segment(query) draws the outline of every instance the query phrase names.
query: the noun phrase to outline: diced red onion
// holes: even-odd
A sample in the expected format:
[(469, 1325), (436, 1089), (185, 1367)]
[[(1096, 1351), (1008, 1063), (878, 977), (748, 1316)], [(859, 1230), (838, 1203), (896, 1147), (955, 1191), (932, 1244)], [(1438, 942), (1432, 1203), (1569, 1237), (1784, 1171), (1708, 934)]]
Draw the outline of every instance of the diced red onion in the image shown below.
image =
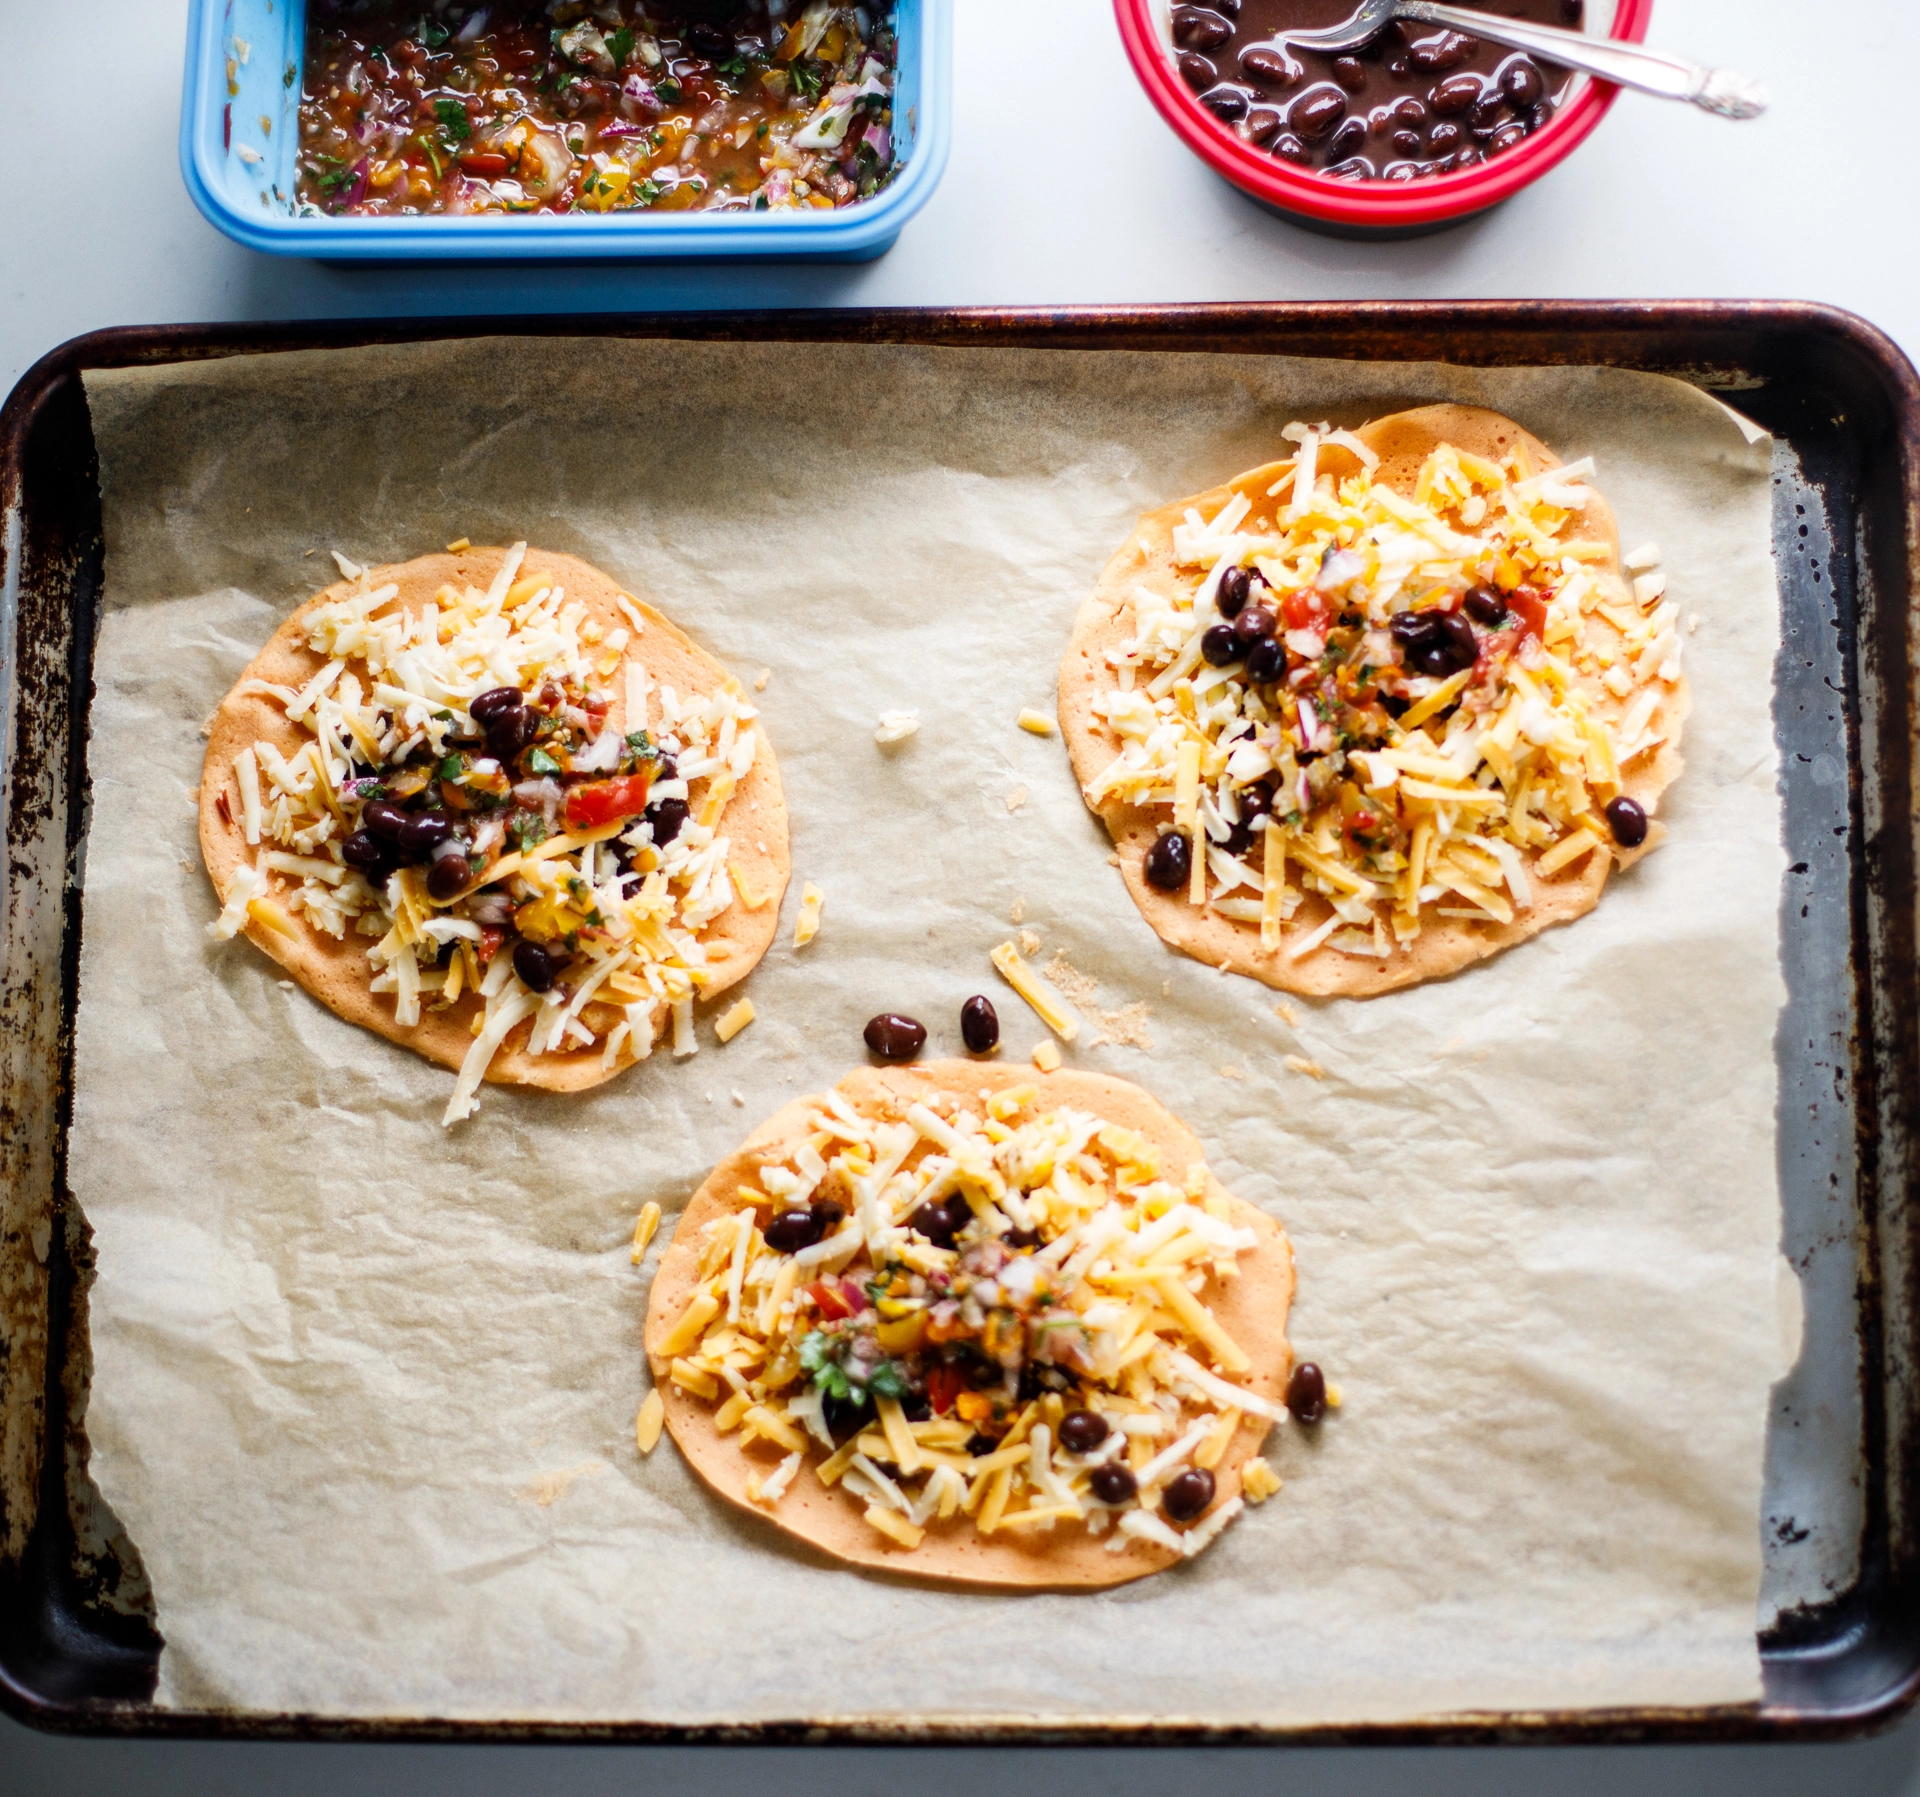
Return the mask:
[(863, 135), (863, 140), (872, 151), (879, 162), (884, 165), (891, 159), (891, 143), (890, 132), (887, 127), (876, 122), (868, 125)]

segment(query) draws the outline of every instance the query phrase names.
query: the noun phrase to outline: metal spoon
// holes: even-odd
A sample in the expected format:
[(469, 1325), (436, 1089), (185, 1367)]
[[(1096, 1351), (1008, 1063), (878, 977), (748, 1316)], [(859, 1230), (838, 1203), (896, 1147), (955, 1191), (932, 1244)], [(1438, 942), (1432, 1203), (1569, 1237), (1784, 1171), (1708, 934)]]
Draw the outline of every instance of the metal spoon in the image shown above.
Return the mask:
[(1753, 118), (1766, 109), (1769, 97), (1763, 86), (1733, 71), (1691, 63), (1627, 43), (1426, 0), (1364, 0), (1346, 23), (1323, 30), (1283, 33), (1280, 40), (1289, 46), (1327, 53), (1345, 52), (1367, 43), (1396, 18), (1430, 23), (1536, 54), (1546, 61), (1660, 97), (1684, 100), (1732, 120)]

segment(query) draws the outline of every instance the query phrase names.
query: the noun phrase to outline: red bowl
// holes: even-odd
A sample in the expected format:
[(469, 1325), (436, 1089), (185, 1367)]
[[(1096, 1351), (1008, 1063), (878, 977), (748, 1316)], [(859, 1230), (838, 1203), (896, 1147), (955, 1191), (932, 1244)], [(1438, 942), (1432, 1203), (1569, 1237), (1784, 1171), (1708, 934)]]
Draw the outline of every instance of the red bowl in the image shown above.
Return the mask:
[[(1241, 191), (1310, 227), (1342, 236), (1390, 237), (1418, 235), (1454, 224), (1497, 204), (1559, 163), (1595, 128), (1618, 94), (1614, 85), (1587, 79), (1555, 118), (1521, 144), (1471, 169), (1404, 182), (1336, 180), (1276, 159), (1240, 139), (1200, 103), (1178, 73), (1155, 17), (1157, 0), (1113, 0), (1121, 35), (1136, 76), (1161, 115), (1192, 151)], [(1632, 42), (1644, 41), (1653, 0), (1617, 0), (1610, 36)]]

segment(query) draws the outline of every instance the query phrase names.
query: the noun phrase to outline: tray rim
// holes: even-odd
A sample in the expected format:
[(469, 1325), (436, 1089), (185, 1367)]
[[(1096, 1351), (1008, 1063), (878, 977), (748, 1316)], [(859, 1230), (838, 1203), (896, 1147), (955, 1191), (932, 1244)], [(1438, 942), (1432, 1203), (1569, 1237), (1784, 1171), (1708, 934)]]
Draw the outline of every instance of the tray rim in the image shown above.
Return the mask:
[[(62, 343), (27, 367), (0, 410), (0, 595), (10, 595), (18, 578), (24, 449), (41, 409), (68, 383), (91, 371), (308, 350), (497, 336), (887, 343), (948, 347), (1121, 350), (1151, 346), (1200, 351), (1388, 361), (1429, 360), (1463, 366), (1630, 365), (1690, 379), (1710, 392), (1738, 383), (1752, 357), (1670, 362), (1596, 354), (1593, 340), (1662, 331), (1714, 336), (1819, 337), (1852, 356), (1887, 390), (1894, 415), (1907, 592), (1880, 601), (1904, 606), (1911, 640), (1920, 586), (1920, 373), (1888, 335), (1858, 315), (1820, 302), (1688, 300), (1303, 301), (1299, 302), (1045, 307), (828, 308), (579, 315), (363, 318), (135, 325), (95, 330)], [(28, 1687), (0, 1660), (0, 1710), (44, 1732), (158, 1737), (421, 1742), (449, 1741), (762, 1745), (1129, 1746), (1539, 1744), (1835, 1740), (1894, 1725), (1920, 1700), (1920, 1651), (1903, 1660), (1899, 1677), (1869, 1700), (1823, 1708), (1764, 1700), (1748, 1705), (1466, 1711), (1403, 1722), (1282, 1726), (1195, 1721), (1049, 1722), (920, 1718), (694, 1724), (159, 1710), (149, 1702), (51, 1699)], [(1313, 346), (1334, 336), (1350, 340), (1342, 351)], [(1867, 1367), (1869, 1384), (1884, 1385), (1881, 1368)], [(58, 1378), (57, 1356), (49, 1353), (48, 1383)], [(1393, 344), (1371, 352), (1353, 339)]]

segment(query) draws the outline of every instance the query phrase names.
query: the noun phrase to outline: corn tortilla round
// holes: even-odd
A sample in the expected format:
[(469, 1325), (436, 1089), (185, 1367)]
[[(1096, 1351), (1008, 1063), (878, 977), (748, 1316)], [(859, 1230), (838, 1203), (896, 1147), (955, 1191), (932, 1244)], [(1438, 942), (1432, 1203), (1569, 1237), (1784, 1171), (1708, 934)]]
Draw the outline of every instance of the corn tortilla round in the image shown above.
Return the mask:
[[(309, 739), (271, 696), (244, 690), (252, 680), (299, 689), (327, 663), (305, 644), (314, 612), (361, 589), (358, 582), (341, 582), (318, 593), (289, 616), (247, 668), (212, 718), (199, 798), (200, 844), (216, 895), (224, 895), (238, 866), (249, 859), (233, 762), (244, 748), (264, 739), (289, 758)], [(335, 1013), (449, 1068), (458, 1069), (473, 1040), (473, 1023), (484, 1002), (468, 993), (444, 1010), (424, 1005), (417, 1026), (396, 1024), (394, 996), (370, 991), (369, 939), (350, 930), (338, 940), (292, 914), (290, 936), (248, 918), (243, 933)], [(726, 949), (702, 995), (708, 1000), (744, 979), (772, 943), (790, 867), (787, 817), (775, 758), (763, 735), (754, 765), (728, 801), (716, 831), (733, 835), (730, 864), (766, 902), (751, 910), (737, 901), (701, 932), (702, 942)], [(729, 671), (650, 605), (629, 595), (606, 575), (574, 557), (528, 549), (520, 573), (550, 575), (605, 633), (633, 629), (615, 600), (625, 596), (647, 622), (624, 652), (646, 665), (652, 684), (649, 725), (658, 717), (658, 688), (669, 684), (683, 693), (712, 691)], [(524, 1048), (530, 1022), (512, 1031), (488, 1067), (486, 1081), (574, 1092), (602, 1083), (633, 1062), (629, 1045), (606, 1067), (601, 1046), (529, 1055)], [(488, 588), (508, 552), (496, 547), (433, 554), (367, 572), (368, 587), (396, 584), (400, 592), (374, 616), (393, 608), (419, 608), (444, 586)], [(618, 668), (610, 680), (612, 725), (627, 730), (625, 683)]]
[[(1364, 997), (1447, 976), (1594, 908), (1613, 869), (1631, 864), (1658, 844), (1664, 829), (1656, 822), (1643, 846), (1629, 851), (1610, 844), (1553, 878), (1531, 880), (1534, 902), (1506, 925), (1422, 914), (1420, 936), (1377, 960), (1322, 949), (1297, 961), (1287, 958), (1287, 943), (1264, 949), (1259, 925), (1231, 919), (1150, 885), (1145, 876), (1144, 859), (1159, 832), (1155, 813), (1112, 795), (1094, 808), (1114, 840), (1123, 879), (1139, 910), (1164, 942), (1202, 962), (1251, 976), (1273, 988), (1311, 996)], [(1058, 676), (1059, 718), (1075, 774), (1084, 790), (1119, 752), (1119, 739), (1093, 707), (1115, 678), (1104, 656), (1132, 636), (1129, 596), (1138, 582), (1166, 590), (1183, 580), (1172, 553), (1172, 532), (1189, 508), (1210, 517), (1236, 493), (1244, 493), (1259, 511), (1285, 464), (1279, 461), (1241, 474), (1226, 485), (1148, 512), (1109, 564), (1080, 612)], [(1427, 456), (1444, 443), (1497, 463), (1523, 446), (1537, 470), (1561, 466), (1559, 457), (1513, 421), (1486, 409), (1443, 403), (1383, 417), (1354, 432), (1381, 458), (1374, 479), (1410, 496)], [(1667, 739), (1624, 774), (1621, 791), (1655, 817), (1661, 795), (1684, 767), (1678, 746), (1691, 699), (1683, 679), (1663, 689), (1651, 722)], [(1575, 535), (1607, 545), (1606, 572), (1619, 575), (1618, 531), (1609, 507), (1596, 493), (1572, 520)], [(1576, 676), (1583, 697), (1597, 716), (1615, 722), (1626, 707), (1595, 679)], [(1323, 897), (1309, 895), (1294, 918), (1288, 938), (1313, 930), (1332, 910)], [(1362, 465), (1341, 446), (1321, 445), (1321, 469), (1343, 479)], [(1602, 647), (1618, 636), (1597, 614), (1582, 626)]]
[[(665, 1408), (666, 1427), (696, 1473), (718, 1496), (839, 1560), (940, 1582), (1013, 1589), (1089, 1589), (1120, 1584), (1163, 1569), (1184, 1557), (1162, 1545), (1134, 1540), (1121, 1552), (1077, 1526), (979, 1535), (965, 1515), (929, 1523), (922, 1544), (909, 1551), (884, 1538), (864, 1518), (864, 1501), (839, 1487), (824, 1487), (812, 1472), (820, 1456), (813, 1450), (777, 1504), (754, 1503), (746, 1494), (747, 1478), (769, 1474), (782, 1456), (764, 1441), (743, 1448), (739, 1432), (719, 1433), (711, 1406), (674, 1384), (657, 1348), (686, 1306), (698, 1281), (699, 1238), (707, 1224), (738, 1209), (737, 1188), (755, 1179), (763, 1158), (804, 1138), (815, 1098), (800, 1098), (775, 1113), (714, 1170), (685, 1207), (653, 1281), (644, 1331), (650, 1368)], [(1177, 1181), (1204, 1152), (1193, 1134), (1140, 1086), (1077, 1069), (1041, 1075), (1026, 1069), (950, 1061), (903, 1067), (858, 1069), (838, 1083), (837, 1093), (864, 1116), (896, 1121), (914, 1104), (947, 1097), (977, 1105), (986, 1094), (1025, 1084), (1040, 1088), (1028, 1111), (1072, 1106), (1139, 1132), (1160, 1150), (1166, 1176)], [(1214, 1314), (1253, 1362), (1234, 1382), (1281, 1404), (1293, 1361), (1285, 1329), (1294, 1283), (1292, 1248), (1282, 1229), (1261, 1211), (1228, 1193), (1208, 1172), (1208, 1191), (1227, 1200), (1233, 1224), (1253, 1229), (1259, 1245), (1239, 1261), (1239, 1276), (1209, 1295)], [(1259, 1450), (1271, 1426), (1265, 1418), (1245, 1416), (1214, 1471), (1217, 1506), (1239, 1494), (1242, 1464)]]

